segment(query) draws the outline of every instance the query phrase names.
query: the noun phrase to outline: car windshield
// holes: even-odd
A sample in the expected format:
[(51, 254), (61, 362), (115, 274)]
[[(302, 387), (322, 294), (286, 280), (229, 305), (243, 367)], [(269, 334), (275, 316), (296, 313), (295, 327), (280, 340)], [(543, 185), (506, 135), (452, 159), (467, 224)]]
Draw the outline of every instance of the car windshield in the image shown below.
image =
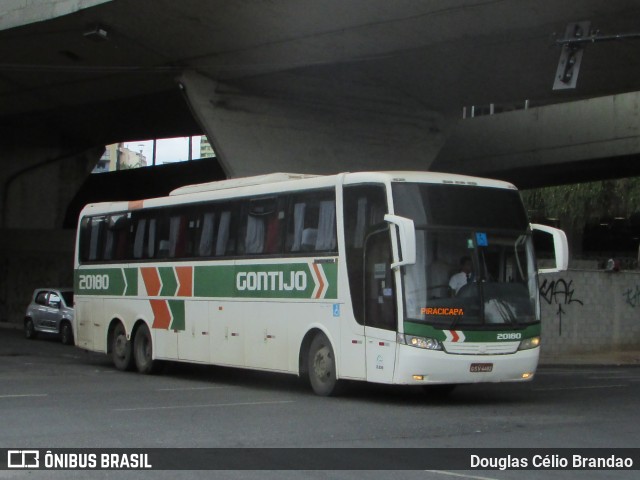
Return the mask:
[(394, 205), (397, 214), (413, 219), (416, 227), (417, 264), (405, 267), (403, 276), (405, 320), (424, 322), (451, 329), (458, 326), (478, 328), (538, 322), (537, 279), (531, 239), (525, 214), (517, 191), (504, 189), (452, 185), (396, 184), (394, 188)]
[(74, 296), (72, 291), (62, 291), (61, 294), (67, 307), (73, 307), (73, 300)]

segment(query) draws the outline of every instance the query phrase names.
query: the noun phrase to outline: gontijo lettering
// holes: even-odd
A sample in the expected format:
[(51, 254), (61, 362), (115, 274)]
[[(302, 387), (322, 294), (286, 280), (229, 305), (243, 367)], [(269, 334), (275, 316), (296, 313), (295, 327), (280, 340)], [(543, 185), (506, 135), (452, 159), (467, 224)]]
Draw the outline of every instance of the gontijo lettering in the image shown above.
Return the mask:
[(421, 314), (426, 315), (449, 316), (464, 316), (464, 308), (452, 308), (440, 307), (438, 308), (421, 308)]
[(307, 287), (307, 274), (303, 271), (291, 271), (286, 278), (284, 272), (280, 271), (269, 271), (265, 272), (239, 272), (236, 276), (236, 287), (238, 291), (291, 291), (295, 290), (300, 291), (304, 291)]

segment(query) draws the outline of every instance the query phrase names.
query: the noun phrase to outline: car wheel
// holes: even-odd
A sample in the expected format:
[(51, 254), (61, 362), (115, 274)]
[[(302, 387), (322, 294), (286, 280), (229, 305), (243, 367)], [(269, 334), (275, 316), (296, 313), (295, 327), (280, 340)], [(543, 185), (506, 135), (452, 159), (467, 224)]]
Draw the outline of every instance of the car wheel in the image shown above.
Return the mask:
[(61, 342), (65, 345), (73, 345), (74, 343), (73, 333), (71, 325), (69, 322), (66, 321), (61, 324), (60, 329), (60, 334)]
[(25, 337), (28, 339), (34, 339), (38, 336), (37, 335), (33, 321), (31, 318), (26, 318), (24, 324), (24, 329)]

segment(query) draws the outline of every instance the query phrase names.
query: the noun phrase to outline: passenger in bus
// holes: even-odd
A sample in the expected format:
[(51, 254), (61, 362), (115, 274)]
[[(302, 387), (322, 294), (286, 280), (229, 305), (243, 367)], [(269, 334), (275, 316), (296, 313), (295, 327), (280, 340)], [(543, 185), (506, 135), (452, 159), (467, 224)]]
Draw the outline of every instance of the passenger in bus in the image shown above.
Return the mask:
[(465, 285), (474, 281), (473, 274), (473, 266), (471, 258), (468, 256), (463, 256), (460, 260), (460, 271), (454, 274), (449, 281), (449, 285), (454, 295), (457, 295), (458, 291)]

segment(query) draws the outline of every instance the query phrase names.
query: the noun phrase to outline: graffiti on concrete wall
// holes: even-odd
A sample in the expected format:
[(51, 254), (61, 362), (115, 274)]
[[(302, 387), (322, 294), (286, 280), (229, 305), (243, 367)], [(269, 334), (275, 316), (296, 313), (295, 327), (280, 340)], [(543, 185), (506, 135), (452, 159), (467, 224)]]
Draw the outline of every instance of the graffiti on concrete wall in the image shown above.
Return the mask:
[(558, 306), (556, 314), (558, 316), (559, 324), (559, 335), (562, 335), (562, 319), (566, 312), (563, 307), (564, 305), (568, 305), (576, 303), (582, 306), (583, 302), (579, 299), (575, 297), (575, 291), (573, 287), (573, 281), (560, 278), (560, 279), (549, 281), (546, 278), (540, 287), (540, 297), (550, 305), (556, 304)]
[(625, 299), (627, 304), (629, 304), (633, 309), (640, 305), (640, 286), (636, 285), (635, 289), (629, 288), (622, 294)]

